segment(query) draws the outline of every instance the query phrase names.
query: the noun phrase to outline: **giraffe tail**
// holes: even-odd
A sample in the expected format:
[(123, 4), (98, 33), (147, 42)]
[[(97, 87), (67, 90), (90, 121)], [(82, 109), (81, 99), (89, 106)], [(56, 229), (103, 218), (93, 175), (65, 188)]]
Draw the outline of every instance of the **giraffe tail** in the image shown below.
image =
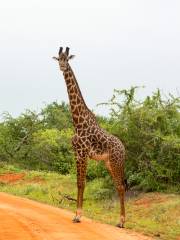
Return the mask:
[(124, 179), (124, 183), (125, 191), (128, 191), (129, 189), (129, 187), (127, 179)]

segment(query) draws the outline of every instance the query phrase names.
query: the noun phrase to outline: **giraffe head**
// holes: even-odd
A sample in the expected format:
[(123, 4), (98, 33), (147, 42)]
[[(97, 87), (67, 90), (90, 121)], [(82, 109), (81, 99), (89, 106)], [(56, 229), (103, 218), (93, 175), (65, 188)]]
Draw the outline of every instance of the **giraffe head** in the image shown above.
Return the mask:
[(76, 56), (73, 55), (70, 55), (69, 57), (69, 49), (67, 46), (65, 52), (63, 52), (63, 48), (61, 47), (60, 46), (59, 52), (59, 56), (57, 57), (53, 57), (53, 59), (57, 60), (59, 63), (60, 70), (64, 72), (68, 67), (68, 61)]

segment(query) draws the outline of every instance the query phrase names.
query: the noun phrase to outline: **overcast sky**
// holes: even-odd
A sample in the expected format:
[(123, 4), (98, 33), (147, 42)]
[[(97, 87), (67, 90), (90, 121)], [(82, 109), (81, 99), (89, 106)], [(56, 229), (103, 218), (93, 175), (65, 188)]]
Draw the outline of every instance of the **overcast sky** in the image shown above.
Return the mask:
[(145, 85), (146, 89), (139, 92), (139, 96), (144, 96), (159, 88), (165, 93), (170, 92), (177, 94), (180, 89), (180, 0), (170, 0), (113, 0), (109, 1), (103, 0), (91, 0), (87, 1), (79, 0), (33, 0), (29, 1), (25, 0), (0, 0), (0, 113), (7, 111), (16, 116), (28, 108), (32, 110), (38, 110), (46, 103), (54, 101), (68, 101), (65, 82), (56, 62), (52, 60), (52, 56), (57, 55), (59, 46), (69, 46), (71, 53), (77, 56), (71, 63), (86, 102), (90, 109), (94, 109), (96, 113), (104, 114), (108, 111), (101, 107), (95, 107), (98, 103), (106, 101), (113, 95), (113, 89), (128, 88), (133, 85)]

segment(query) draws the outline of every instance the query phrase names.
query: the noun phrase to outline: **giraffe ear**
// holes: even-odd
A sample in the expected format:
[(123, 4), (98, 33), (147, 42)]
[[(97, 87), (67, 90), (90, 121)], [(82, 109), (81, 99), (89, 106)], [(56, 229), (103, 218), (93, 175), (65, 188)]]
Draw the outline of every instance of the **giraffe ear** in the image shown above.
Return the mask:
[(74, 55), (70, 55), (68, 58), (68, 60), (70, 60), (74, 58), (76, 56)]
[(54, 60), (59, 61), (59, 58), (55, 57), (52, 57)]

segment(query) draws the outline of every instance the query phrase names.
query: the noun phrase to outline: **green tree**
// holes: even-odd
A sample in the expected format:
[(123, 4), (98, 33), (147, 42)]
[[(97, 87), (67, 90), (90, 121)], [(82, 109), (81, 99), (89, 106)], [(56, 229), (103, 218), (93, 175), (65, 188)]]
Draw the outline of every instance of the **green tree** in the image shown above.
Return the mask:
[(32, 135), (40, 126), (41, 123), (39, 119), (38, 120), (38, 115), (34, 112), (27, 110), (26, 112), (21, 115), (17, 118), (13, 118), (9, 113), (4, 114), (4, 120), (0, 125), (0, 157), (1, 161), (16, 161), (20, 160), (20, 161), (28, 155), (29, 151), (29, 146), (31, 145)]
[(71, 114), (69, 109), (69, 105), (63, 102), (60, 104), (56, 103), (58, 102), (54, 102), (50, 104), (49, 104), (43, 109), (42, 109), (41, 113), (43, 120), (45, 129), (46, 128), (50, 128), (48, 129), (55, 128), (59, 130), (60, 130), (68, 128), (71, 128), (72, 126)]
[(150, 190), (156, 190), (160, 188), (164, 188), (167, 183), (172, 184), (176, 184), (180, 182), (179, 175), (180, 177), (180, 115), (179, 108), (180, 99), (171, 95), (167, 98), (163, 99), (159, 90), (156, 91), (152, 96), (148, 96), (145, 100), (141, 102), (136, 100), (135, 95), (137, 87), (133, 87), (128, 90), (115, 90), (114, 94), (111, 100), (106, 104), (111, 107), (111, 115), (112, 121), (111, 132), (122, 140), (126, 147), (127, 152), (126, 169), (126, 174), (131, 184), (139, 184), (143, 189)]
[(58, 172), (62, 174), (66, 174), (70, 172), (73, 164), (73, 155), (71, 145), (71, 141), (72, 135), (73, 133), (71, 129), (62, 130), (60, 131), (57, 129), (47, 129), (43, 130), (40, 130), (34, 133), (33, 136), (32, 156), (31, 156), (34, 161), (34, 164), (38, 166), (38, 168), (43, 169), (53, 170)]

